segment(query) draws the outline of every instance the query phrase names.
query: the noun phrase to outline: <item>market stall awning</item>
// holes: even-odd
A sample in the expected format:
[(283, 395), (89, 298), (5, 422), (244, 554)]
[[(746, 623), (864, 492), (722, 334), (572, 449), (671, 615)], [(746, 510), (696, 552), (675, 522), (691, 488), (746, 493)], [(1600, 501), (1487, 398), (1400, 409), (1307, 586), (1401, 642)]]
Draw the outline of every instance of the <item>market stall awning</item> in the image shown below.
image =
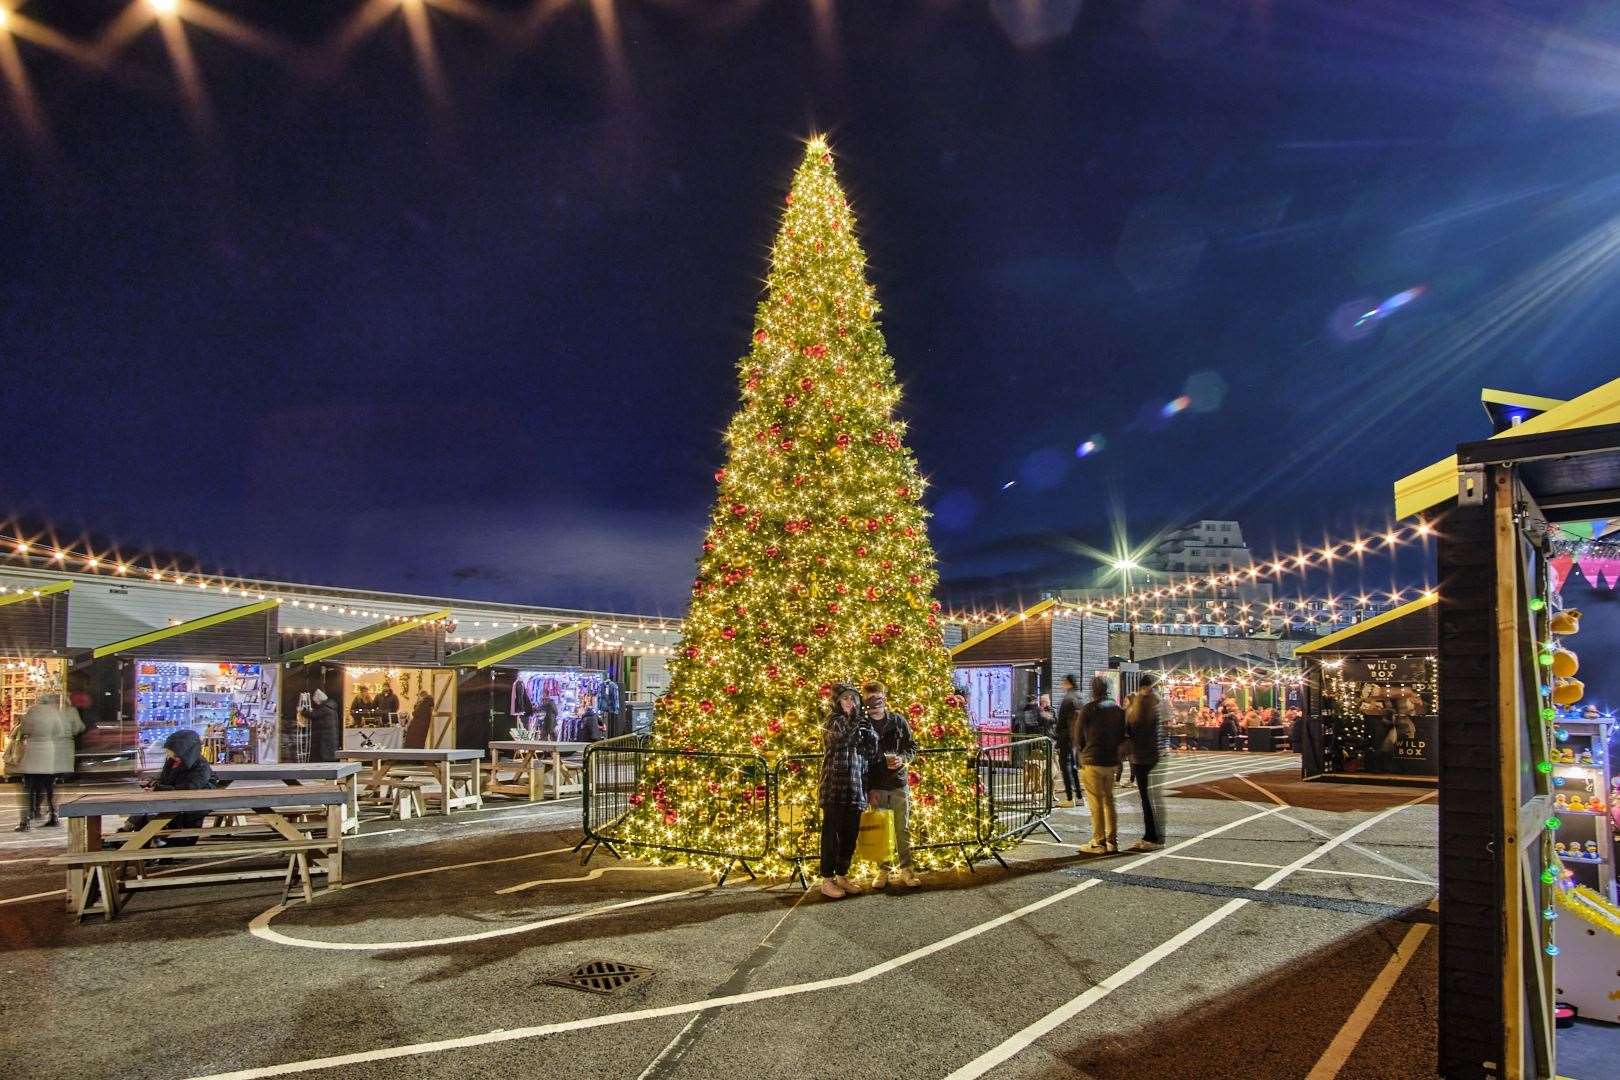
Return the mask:
[(1486, 388), (1481, 390), (1481, 402), (1492, 424), (1493, 432), (1499, 433), (1549, 410), (1565, 403), (1565, 399), (1558, 399)]
[[(956, 659), (967, 659), (964, 655), (974, 648), (1010, 630), (1021, 627), (1028, 627), (1030, 621), (1056, 607), (1059, 602), (1048, 598), (966, 639), (950, 649), (950, 655)], [(1041, 660), (1049, 651), (1049, 646), (1043, 641), (1038, 649), (1032, 642), (1027, 658), (1020, 655), (1020, 659)], [(1007, 659), (998, 655), (997, 659)]]
[(1438, 594), (1432, 593), (1425, 596), (1295, 648), (1295, 655), (1308, 654), (1327, 649), (1335, 651), (1349, 644), (1356, 648), (1410, 648), (1435, 647), (1437, 640), (1437, 620), (1427, 616), (1421, 624), (1405, 628), (1405, 634), (1388, 631), (1375, 635), (1369, 633), (1432, 608), (1438, 603)]
[(449, 618), (449, 608), (442, 608), (407, 618), (385, 620), (329, 639), (315, 642), (296, 648), (281, 655), (281, 662), (310, 664), (338, 657)]
[(72, 584), (71, 580), (44, 584), (16, 586), (12, 591), (0, 591), (0, 654), (25, 658), (59, 655), (66, 651), (67, 631), (66, 595)]
[[(207, 654), (220, 660), (261, 658), (270, 654), (275, 631), (268, 614), (280, 606), (280, 600), (268, 599), (225, 610), (102, 645), (92, 650), (92, 657), (99, 658), (116, 655), (170, 653), (179, 651), (178, 639), (227, 627), (231, 629), (191, 643), (198, 655)], [(262, 613), (267, 615), (261, 626), (248, 627), (245, 634), (230, 633), (242, 627), (232, 625)]]
[(527, 653), (568, 636), (580, 633), (592, 625), (592, 620), (583, 620), (553, 628), (526, 627), (495, 638), (480, 645), (459, 651), (446, 657), (444, 662), (446, 666), (484, 669)]
[[(1528, 435), (1565, 431), (1620, 422), (1620, 379), (1616, 379), (1568, 401), (1560, 403), (1492, 436), (1492, 439), (1506, 440)], [(1396, 517), (1403, 518), (1425, 511), (1455, 498), (1458, 493), (1458, 457), (1454, 454), (1397, 481), (1394, 486)]]
[(1159, 655), (1139, 662), (1139, 669), (1145, 671), (1175, 672), (1179, 671), (1241, 674), (1247, 671), (1267, 671), (1282, 664), (1268, 659), (1256, 663), (1248, 658), (1233, 656), (1205, 646), (1195, 646), (1189, 648)]

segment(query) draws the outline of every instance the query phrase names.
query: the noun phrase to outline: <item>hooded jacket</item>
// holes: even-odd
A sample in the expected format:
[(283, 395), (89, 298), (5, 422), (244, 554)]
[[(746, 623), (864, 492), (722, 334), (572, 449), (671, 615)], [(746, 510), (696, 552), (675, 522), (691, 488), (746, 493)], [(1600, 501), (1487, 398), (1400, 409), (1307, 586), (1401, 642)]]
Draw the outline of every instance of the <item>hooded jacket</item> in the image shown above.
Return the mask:
[(818, 801), (823, 809), (842, 806), (864, 807), (867, 800), (865, 781), (868, 762), (876, 757), (878, 740), (871, 722), (860, 709), (848, 717), (837, 711), (839, 699), (846, 693), (855, 693), (858, 701), (860, 693), (848, 684), (839, 684), (833, 688), (832, 709), (823, 727), (824, 748)]
[(188, 728), (183, 728), (172, 733), (164, 742), (164, 749), (173, 753), (176, 757), (167, 759), (153, 786), (153, 790), (206, 790), (213, 787), (213, 776), (210, 765), (203, 759), (201, 740), (196, 732)]
[(1113, 767), (1120, 765), (1120, 745), (1125, 736), (1125, 712), (1117, 702), (1110, 697), (1091, 700), (1084, 705), (1076, 719), (1073, 745), (1083, 765)]

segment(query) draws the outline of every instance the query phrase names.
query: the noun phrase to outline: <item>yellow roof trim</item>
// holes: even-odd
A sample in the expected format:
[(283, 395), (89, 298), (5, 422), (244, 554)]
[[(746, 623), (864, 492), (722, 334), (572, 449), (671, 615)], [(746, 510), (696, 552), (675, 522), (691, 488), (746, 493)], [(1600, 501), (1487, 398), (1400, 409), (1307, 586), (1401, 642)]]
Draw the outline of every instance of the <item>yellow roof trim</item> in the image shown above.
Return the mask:
[(144, 645), (151, 644), (276, 608), (280, 603), (280, 599), (269, 599), (232, 608), (99, 646), (93, 650), (92, 656), (97, 659), (133, 650)]
[(1567, 399), (1560, 399), (1487, 388), (1482, 388), (1480, 401), (1485, 404), (1496, 404), (1522, 407), (1542, 411), (1547, 411), (1566, 403)]
[(1425, 596), (1331, 634), (1319, 638), (1295, 649), (1294, 655), (1306, 654), (1343, 641), (1367, 631), (1438, 603), (1438, 593), (1431, 593)]
[(18, 603), (68, 591), (72, 586), (73, 582), (69, 580), (56, 582), (31, 588), (26, 586), (20, 587), (16, 593), (0, 596), (0, 607)]
[(953, 657), (973, 646), (1058, 605), (1058, 600), (1048, 599), (1040, 602), (994, 625), (953, 647), (949, 653)]
[[(1620, 379), (1615, 379), (1554, 407), (1490, 438), (1505, 439), (1526, 435), (1569, 430), (1620, 422)], [(1394, 485), (1395, 513), (1398, 520), (1430, 509), (1456, 497), (1458, 485), (1456, 455), (1446, 458), (1400, 479)]]

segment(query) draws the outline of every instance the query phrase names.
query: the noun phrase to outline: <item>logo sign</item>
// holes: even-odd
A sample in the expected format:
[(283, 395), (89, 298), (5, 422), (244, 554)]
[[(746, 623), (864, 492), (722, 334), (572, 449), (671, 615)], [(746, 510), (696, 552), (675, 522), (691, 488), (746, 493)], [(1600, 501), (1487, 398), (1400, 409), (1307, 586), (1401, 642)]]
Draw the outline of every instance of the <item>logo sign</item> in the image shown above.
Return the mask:
[(1345, 680), (1359, 682), (1372, 682), (1386, 684), (1413, 683), (1426, 683), (1429, 677), (1426, 659), (1420, 658), (1353, 658), (1344, 660), (1342, 676)]

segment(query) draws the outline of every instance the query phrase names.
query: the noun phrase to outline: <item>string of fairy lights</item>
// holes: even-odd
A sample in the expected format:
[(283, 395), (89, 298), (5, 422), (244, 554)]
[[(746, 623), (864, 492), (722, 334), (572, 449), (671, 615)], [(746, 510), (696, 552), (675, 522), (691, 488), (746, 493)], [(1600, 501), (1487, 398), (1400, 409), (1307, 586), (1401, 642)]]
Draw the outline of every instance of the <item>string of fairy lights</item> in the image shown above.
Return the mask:
[[(366, 624), (418, 622), (439, 624), (462, 633), (445, 637), (448, 644), (471, 646), (486, 644), (496, 636), (521, 630), (538, 631), (559, 629), (583, 616), (591, 619), (593, 632), (617, 634), (627, 650), (666, 655), (671, 641), (646, 635), (680, 633), (680, 620), (618, 614), (553, 615), (514, 614), (505, 618), (489, 618), (421, 620), (419, 615), (389, 613), (356, 601), (223, 574), (214, 574), (113, 551), (97, 551), (87, 546), (13, 533), (0, 533), (0, 570), (9, 565), (36, 571), (57, 571), (98, 576), (115, 581), (142, 582), (193, 589), (200, 593), (240, 599), (245, 603), (275, 599), (299, 614), (290, 617), (308, 625), (284, 625), (280, 633), (290, 637), (331, 638), (354, 632), (357, 627), (337, 627), (319, 622), (323, 616), (366, 620)], [(36, 584), (0, 585), (0, 596), (42, 592)], [(185, 621), (171, 617), (171, 625)], [(466, 633), (488, 629), (490, 633)]]

